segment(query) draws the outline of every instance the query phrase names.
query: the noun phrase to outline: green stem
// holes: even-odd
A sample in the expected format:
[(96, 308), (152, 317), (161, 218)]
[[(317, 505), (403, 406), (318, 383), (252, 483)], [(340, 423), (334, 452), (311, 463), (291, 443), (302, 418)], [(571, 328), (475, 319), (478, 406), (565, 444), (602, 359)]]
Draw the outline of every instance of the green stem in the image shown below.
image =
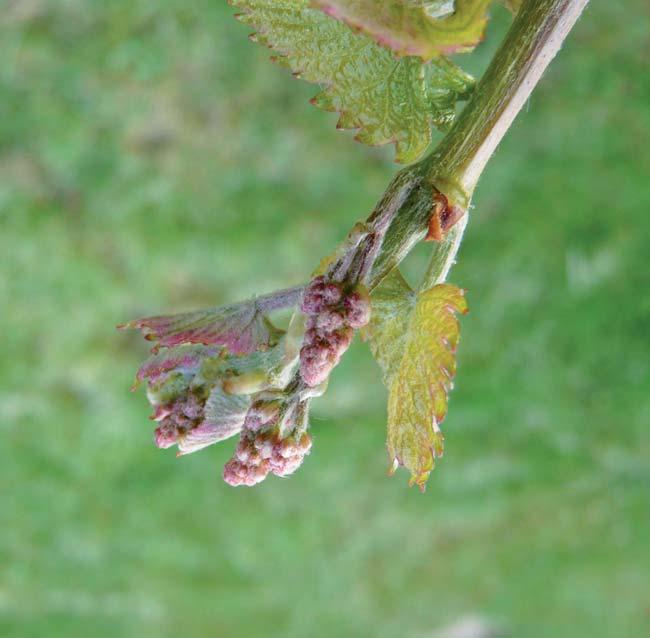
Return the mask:
[(455, 262), (456, 258), (468, 220), (468, 216), (464, 215), (462, 219), (453, 226), (441, 242), (434, 249), (430, 259), (429, 264), (420, 284), (420, 289), (425, 290), (433, 286), (446, 281), (448, 274)]
[(525, 0), (509, 31), (479, 83), (473, 96), (449, 132), (434, 151), (424, 161), (431, 178), (451, 182), (460, 193), (460, 204), (467, 204), (473, 190), (487, 162), (555, 55), (589, 0)]
[[(504, 40), (477, 86), (476, 91), (448, 133), (430, 155), (417, 164), (405, 168), (396, 175), (368, 221), (372, 221), (399, 198), (399, 209), (386, 235), (382, 250), (373, 269), (369, 282), (371, 288), (377, 285), (405, 256), (416, 243), (425, 237), (432, 212), (432, 195), (436, 190), (444, 194), (451, 203), (467, 210), (476, 184), (486, 164), (580, 15), (589, 0), (525, 0)], [(436, 246), (430, 269), (442, 263), (445, 276), (460, 244), (460, 239), (452, 247), (448, 244)], [(430, 272), (426, 279), (438, 279)]]

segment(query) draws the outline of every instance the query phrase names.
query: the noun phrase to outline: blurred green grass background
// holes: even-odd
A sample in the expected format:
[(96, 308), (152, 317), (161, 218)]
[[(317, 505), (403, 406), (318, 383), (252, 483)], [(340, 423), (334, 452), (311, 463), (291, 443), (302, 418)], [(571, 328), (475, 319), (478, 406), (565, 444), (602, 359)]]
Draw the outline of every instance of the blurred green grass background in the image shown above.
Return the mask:
[[(115, 333), (114, 324), (136, 316), (219, 304), (298, 283), (372, 207), (395, 170), (389, 149), (367, 149), (334, 130), (335, 118), (306, 104), (313, 91), (273, 65), (221, 0), (101, 2), (88, 0), (16, 0), (3, 3), (0, 19), (0, 328), (3, 337), (0, 364), (0, 636), (7, 637), (84, 636), (183, 637), (435, 637), (446, 626), (474, 617), (513, 636), (590, 638), (650, 635), (650, 306), (647, 244), (650, 231), (650, 10), (646, 1), (593, 2), (502, 145), (480, 184), (453, 281), (467, 288), (472, 312), (464, 319), (459, 372), (445, 428), (448, 449), (423, 495), (406, 487), (406, 473), (386, 479), (384, 391), (376, 368), (364, 346), (357, 343), (336, 373), (327, 395), (314, 403), (314, 451), (292, 480), (269, 480), (254, 489), (231, 489), (219, 478), (231, 441), (183, 459), (154, 448), (145, 397), (127, 391), (147, 345), (135, 335)], [(481, 70), (507, 28), (507, 13), (497, 8), (486, 42), (465, 65)], [(410, 273), (424, 266), (427, 249), (423, 245), (408, 260)]]

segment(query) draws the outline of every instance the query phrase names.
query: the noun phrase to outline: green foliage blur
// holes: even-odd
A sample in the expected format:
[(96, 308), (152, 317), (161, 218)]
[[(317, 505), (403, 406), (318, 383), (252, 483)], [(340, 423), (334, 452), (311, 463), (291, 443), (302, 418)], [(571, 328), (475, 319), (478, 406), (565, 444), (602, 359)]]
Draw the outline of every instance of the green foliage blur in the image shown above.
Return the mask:
[[(219, 304), (298, 283), (372, 207), (395, 171), (391, 149), (367, 149), (333, 128), (337, 119), (306, 104), (315, 91), (268, 62), (268, 52), (249, 41), (223, 0), (116, 1), (74, 0), (5, 0), (0, 11), (0, 325), (0, 634), (3, 638), (82, 637), (357, 638), (487, 636), (598, 638), (650, 635), (650, 305), (647, 245), (650, 232), (650, 10), (647, 1), (593, 2), (492, 161), (476, 194), (468, 231), (451, 281), (468, 289), (471, 313), (462, 320), (459, 373), (445, 426), (446, 452), (423, 495), (406, 487), (407, 473), (387, 478), (384, 444), (385, 392), (367, 347), (357, 343), (336, 372), (326, 396), (314, 402), (314, 452), (291, 480), (270, 479), (254, 489), (229, 488), (219, 474), (234, 445), (230, 441), (182, 459), (154, 447), (145, 396), (128, 390), (147, 345), (135, 334), (116, 333), (114, 325), (132, 317)], [(496, 7), (486, 43), (460, 63), (480, 73), (507, 28), (508, 13)], [(420, 246), (405, 266), (412, 277), (425, 265), (428, 246)]]

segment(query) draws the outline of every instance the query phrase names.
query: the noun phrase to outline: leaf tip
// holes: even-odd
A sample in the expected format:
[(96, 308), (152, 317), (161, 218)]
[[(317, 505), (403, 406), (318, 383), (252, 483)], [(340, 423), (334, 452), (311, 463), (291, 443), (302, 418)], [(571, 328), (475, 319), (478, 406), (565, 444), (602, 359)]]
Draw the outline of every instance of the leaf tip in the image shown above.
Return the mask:
[(417, 473), (413, 473), (409, 481), (409, 487), (415, 486), (416, 484), (421, 494), (425, 492), (428, 479), (430, 475), (430, 471), (425, 471)]

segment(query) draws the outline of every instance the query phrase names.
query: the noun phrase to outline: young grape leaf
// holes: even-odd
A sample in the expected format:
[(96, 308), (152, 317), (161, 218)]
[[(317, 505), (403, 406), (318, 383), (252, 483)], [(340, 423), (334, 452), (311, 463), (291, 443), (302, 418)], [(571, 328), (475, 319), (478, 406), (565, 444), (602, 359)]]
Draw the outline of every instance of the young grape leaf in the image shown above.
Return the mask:
[(452, 8), (449, 2), (436, 2), (396, 0), (313, 0), (313, 4), (329, 15), (368, 35), (380, 44), (391, 49), (400, 55), (418, 56), (427, 61), (438, 56), (472, 50), (482, 39), (487, 21), (487, 8), (492, 0), (456, 0)]
[(295, 75), (322, 86), (323, 90), (312, 99), (313, 104), (325, 110), (338, 112), (340, 116), (337, 127), (344, 129), (359, 129), (355, 139), (370, 145), (396, 144), (396, 161), (404, 163), (414, 161), (422, 155), (431, 141), (431, 125), (445, 130), (454, 118), (456, 101), (468, 98), (473, 86), (473, 79), (445, 57), (438, 57), (425, 66), (421, 59), (413, 56), (396, 59), (391, 51), (380, 46), (369, 37), (353, 32), (347, 25), (309, 6), (308, 0), (229, 0), (243, 12), (238, 18), (256, 30), (253, 39), (269, 47), (277, 54), (276, 61), (292, 70)]
[(280, 333), (257, 307), (254, 300), (215, 308), (180, 314), (148, 317), (131, 321), (118, 327), (122, 329), (139, 329), (147, 340), (154, 341), (154, 352), (161, 347), (171, 347), (187, 343), (224, 346), (233, 354), (248, 354), (275, 343)]
[(449, 284), (439, 284), (419, 293), (413, 291), (396, 269), (384, 281), (372, 295), (372, 309), (371, 322), (364, 332), (372, 351), (383, 372), (383, 378), (389, 392), (387, 446), (393, 472), (399, 464), (411, 471), (410, 485), (416, 484), (423, 490), (436, 458), (442, 456), (444, 438), (438, 426), (446, 416), (448, 397), (456, 367), (455, 352), (459, 337), (459, 324), (455, 314), (468, 312), (463, 290)]

